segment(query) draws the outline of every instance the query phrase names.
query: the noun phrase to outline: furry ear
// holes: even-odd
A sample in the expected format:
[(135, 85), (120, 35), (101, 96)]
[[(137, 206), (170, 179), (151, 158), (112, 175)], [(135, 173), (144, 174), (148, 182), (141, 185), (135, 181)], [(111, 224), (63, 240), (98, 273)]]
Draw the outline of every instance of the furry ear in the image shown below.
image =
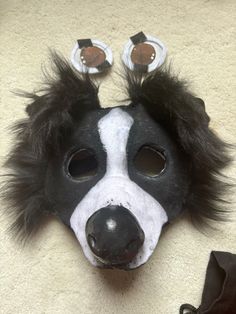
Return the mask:
[(41, 89), (40, 92), (44, 94), (40, 96), (36, 94), (26, 94), (27, 97), (32, 99), (32, 103), (26, 107), (26, 111), (30, 118), (30, 135), (32, 139), (33, 149), (39, 154), (51, 153), (52, 148), (55, 153), (55, 149), (59, 146), (64, 133), (69, 131), (75, 120), (79, 120), (88, 111), (100, 108), (98, 96), (98, 89), (91, 80), (88, 74), (80, 75), (69, 65), (67, 61), (54, 52), (52, 56), (54, 77), (47, 75), (46, 87)]
[(46, 175), (48, 161), (52, 154), (56, 154), (64, 140), (64, 136), (70, 133), (75, 122), (79, 121), (86, 112), (99, 108), (99, 101), (97, 95), (98, 89), (90, 79), (88, 75), (79, 76), (66, 61), (54, 53), (52, 57), (53, 62), (54, 78), (48, 77), (45, 87), (40, 90), (40, 94), (31, 94), (27, 93), (24, 95), (32, 100), (31, 104), (27, 106), (26, 110), (28, 114), (28, 118), (16, 124), (13, 129), (16, 134), (16, 142), (6, 162), (5, 166), (10, 170), (7, 181), (2, 190), (2, 194), (9, 204), (9, 211), (15, 221), (11, 228), (18, 237), (23, 240), (29, 237), (39, 226), (44, 214), (53, 212), (53, 206), (46, 197), (44, 189), (44, 182)]
[(142, 103), (151, 117), (163, 126), (178, 143), (187, 156), (191, 163), (191, 176), (192, 180), (189, 194), (186, 200), (185, 205), (195, 223), (206, 223), (208, 219), (219, 220), (224, 219), (226, 211), (222, 207), (225, 202), (222, 196), (229, 186), (221, 180), (221, 170), (229, 164), (231, 160), (228, 153), (230, 146), (221, 140), (209, 127), (209, 118), (205, 110), (205, 104), (201, 99), (196, 97), (188, 91), (186, 82), (181, 81), (176, 77), (172, 76), (168, 70), (159, 69), (155, 72), (146, 76), (139, 73), (135, 73), (127, 72), (128, 92), (130, 98), (133, 103)]

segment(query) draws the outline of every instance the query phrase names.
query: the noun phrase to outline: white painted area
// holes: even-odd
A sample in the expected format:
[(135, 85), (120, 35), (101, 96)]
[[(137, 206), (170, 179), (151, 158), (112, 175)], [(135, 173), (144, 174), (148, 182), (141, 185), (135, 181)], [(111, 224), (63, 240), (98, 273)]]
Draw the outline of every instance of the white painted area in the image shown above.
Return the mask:
[(129, 268), (135, 268), (146, 262), (152, 254), (157, 244), (161, 231), (162, 227), (167, 221), (167, 216), (165, 211), (159, 203), (151, 196), (138, 186), (135, 182), (131, 181), (128, 175), (127, 165), (126, 150), (127, 143), (130, 129), (133, 123), (133, 119), (130, 115), (119, 108), (114, 108), (108, 114), (99, 120), (98, 124), (98, 128), (102, 144), (103, 144), (107, 154), (107, 170), (104, 176), (85, 196), (75, 209), (70, 220), (71, 226), (75, 233), (81, 245), (85, 255), (92, 264), (96, 266), (100, 265), (89, 248), (86, 238), (85, 229), (87, 221), (91, 215), (101, 208), (110, 205), (121, 205), (131, 211), (138, 221), (145, 234), (145, 241), (139, 252), (133, 261), (129, 264)]
[(110, 220), (109, 218), (106, 222), (107, 228), (110, 232), (111, 231), (115, 230), (117, 225), (116, 221), (110, 218)]

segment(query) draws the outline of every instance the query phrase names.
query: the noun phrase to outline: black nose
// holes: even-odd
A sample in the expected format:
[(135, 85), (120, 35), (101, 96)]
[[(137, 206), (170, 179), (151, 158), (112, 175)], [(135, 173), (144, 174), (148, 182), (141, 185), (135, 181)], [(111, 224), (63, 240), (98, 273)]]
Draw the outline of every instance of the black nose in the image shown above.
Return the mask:
[(104, 207), (94, 213), (87, 222), (86, 227), (86, 235), (89, 246), (93, 253), (104, 263), (112, 265), (120, 265), (129, 263), (137, 254), (144, 241), (144, 233), (134, 215), (127, 209), (121, 206), (116, 206), (112, 206)]

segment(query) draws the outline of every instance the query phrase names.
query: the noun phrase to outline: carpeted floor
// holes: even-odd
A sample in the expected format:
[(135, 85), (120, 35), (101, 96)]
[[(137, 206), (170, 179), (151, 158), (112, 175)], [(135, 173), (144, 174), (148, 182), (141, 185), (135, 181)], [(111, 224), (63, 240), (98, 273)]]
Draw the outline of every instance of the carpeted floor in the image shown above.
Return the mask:
[[(222, 138), (235, 143), (236, 129), (236, 36), (235, 32), (236, 4), (234, 0), (223, 1), (207, 0), (184, 0), (114, 1), (110, 0), (98, 1), (60, 1), (48, 1), (2, 0), (0, 4), (0, 51), (1, 65), (0, 69), (1, 85), (0, 126), (0, 156), (3, 161), (9, 149), (12, 139), (12, 133), (6, 128), (19, 118), (24, 117), (24, 100), (13, 95), (11, 91), (17, 88), (32, 91), (42, 78), (40, 66), (48, 64), (48, 48), (54, 48), (69, 56), (76, 39), (89, 37), (101, 39), (112, 47), (115, 61), (113, 70), (109, 76), (103, 79), (100, 91), (103, 106), (116, 105), (123, 92), (119, 89), (121, 77), (115, 72), (120, 69), (120, 56), (126, 39), (141, 30), (148, 34), (156, 35), (167, 45), (169, 58), (175, 72), (192, 81), (193, 91), (205, 100), (208, 112), (211, 117), (211, 126)], [(58, 221), (51, 219), (45, 225), (34, 241), (24, 248), (14, 242), (5, 231), (9, 223), (9, 218), (4, 214), (0, 221), (0, 314), (27, 313), (74, 313), (89, 314), (94, 313), (176, 314), (181, 304), (187, 302), (199, 306), (208, 259), (211, 250), (222, 250), (236, 253), (236, 220), (220, 225), (220, 231), (213, 231), (206, 236), (198, 231), (187, 221), (183, 219), (176, 222), (165, 231), (153, 256), (147, 264), (139, 269), (128, 273), (120, 271), (102, 271), (91, 266), (84, 257), (75, 237)], [(235, 166), (226, 171), (233, 179), (236, 175)], [(231, 194), (234, 212), (232, 217), (236, 218), (235, 195)], [(5, 205), (1, 203), (1, 212)]]

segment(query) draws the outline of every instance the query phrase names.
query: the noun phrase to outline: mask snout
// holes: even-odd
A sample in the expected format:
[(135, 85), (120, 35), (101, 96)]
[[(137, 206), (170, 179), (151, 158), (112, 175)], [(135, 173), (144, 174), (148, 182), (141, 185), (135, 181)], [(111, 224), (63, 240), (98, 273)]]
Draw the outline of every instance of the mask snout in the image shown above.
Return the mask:
[(86, 238), (89, 246), (94, 255), (104, 264), (110, 266), (118, 267), (121, 265), (126, 265), (133, 260), (142, 246), (145, 238), (144, 233), (137, 220), (133, 214), (129, 210), (122, 206), (114, 205), (109, 205), (111, 206), (104, 207), (95, 212), (88, 220), (86, 224)]

